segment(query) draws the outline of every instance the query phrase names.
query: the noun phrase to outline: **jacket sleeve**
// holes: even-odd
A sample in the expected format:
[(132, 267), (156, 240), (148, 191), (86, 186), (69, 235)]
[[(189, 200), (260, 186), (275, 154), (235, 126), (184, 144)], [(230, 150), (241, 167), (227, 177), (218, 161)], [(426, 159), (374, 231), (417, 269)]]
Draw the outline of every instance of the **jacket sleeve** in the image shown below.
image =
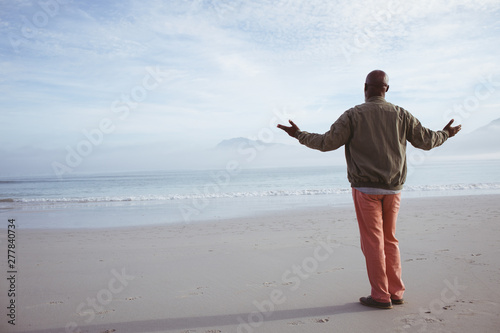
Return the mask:
[(438, 131), (433, 131), (423, 126), (422, 125), (419, 120), (408, 112), (406, 112), (408, 123), (406, 134), (407, 139), (414, 147), (425, 150), (429, 150), (433, 148), (437, 147), (441, 145), (447, 140), (449, 136), (447, 132), (442, 130)]
[(349, 110), (343, 113), (325, 134), (310, 133), (303, 131), (298, 134), (297, 138), (301, 144), (313, 149), (319, 150), (323, 152), (335, 150), (347, 143), (351, 135), (352, 130), (349, 115)]

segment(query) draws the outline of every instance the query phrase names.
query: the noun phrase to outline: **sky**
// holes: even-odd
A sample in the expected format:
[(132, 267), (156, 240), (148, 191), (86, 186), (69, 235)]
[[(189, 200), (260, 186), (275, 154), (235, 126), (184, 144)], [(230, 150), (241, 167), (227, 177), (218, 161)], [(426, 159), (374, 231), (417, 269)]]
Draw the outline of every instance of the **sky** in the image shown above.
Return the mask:
[(35, 174), (68, 175), (72, 173), (187, 168), (203, 168), (210, 157), (210, 151), (222, 140), (241, 137), (276, 143), (297, 144), (275, 126), (292, 118), (302, 130), (323, 133), (347, 109), (364, 101), (363, 80), (371, 70), (381, 69), (389, 73), (390, 85), (387, 100), (408, 110), (430, 129), (442, 129), (451, 117), (463, 125), (463, 133), (470, 133), (500, 117), (500, 0), (352, 1), (310, 0), (242, 1), (235, 0), (101, 1), (58, 0), (24, 1), (0, 0), (0, 141), (0, 176)]

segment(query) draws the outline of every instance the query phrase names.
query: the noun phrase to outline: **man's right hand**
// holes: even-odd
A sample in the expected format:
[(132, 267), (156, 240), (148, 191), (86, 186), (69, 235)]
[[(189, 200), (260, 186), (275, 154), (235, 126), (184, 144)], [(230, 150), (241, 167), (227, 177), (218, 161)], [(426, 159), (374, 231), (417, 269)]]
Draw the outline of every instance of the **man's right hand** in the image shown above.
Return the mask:
[(445, 131), (448, 133), (449, 137), (452, 137), (456, 135), (461, 129), (461, 125), (460, 125), (453, 127), (451, 125), (454, 121), (454, 119), (451, 119), (449, 123), (443, 128), (443, 131)]
[(298, 127), (293, 121), (289, 120), (289, 123), (293, 126), (286, 126), (279, 124), (278, 123), (277, 127), (283, 130), (287, 133), (292, 137), (295, 137), (297, 132), (299, 131), (299, 129)]

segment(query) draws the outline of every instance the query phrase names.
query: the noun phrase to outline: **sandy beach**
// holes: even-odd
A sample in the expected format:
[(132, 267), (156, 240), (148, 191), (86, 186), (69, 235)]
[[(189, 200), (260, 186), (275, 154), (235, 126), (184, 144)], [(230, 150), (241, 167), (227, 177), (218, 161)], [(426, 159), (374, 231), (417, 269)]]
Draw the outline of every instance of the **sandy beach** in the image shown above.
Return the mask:
[[(179, 332), (188, 333), (243, 332), (458, 332), (498, 332), (500, 325), (500, 195), (488, 195), (405, 199), (404, 193), (397, 232), (403, 261), (403, 276), (406, 286), (405, 303), (390, 310), (378, 310), (362, 306), (357, 299), (370, 293), (353, 206), (317, 208), (313, 210), (285, 211), (281, 214), (188, 224), (149, 226), (129, 228), (54, 230), (17, 229), (16, 238), (17, 272), (15, 276), (15, 326), (8, 323), (10, 299), (5, 289), (9, 287), (7, 260), (2, 260), (3, 281), (0, 302), (3, 312), (0, 327), (1, 332)], [(7, 252), (6, 228), (2, 229), (0, 246)]]

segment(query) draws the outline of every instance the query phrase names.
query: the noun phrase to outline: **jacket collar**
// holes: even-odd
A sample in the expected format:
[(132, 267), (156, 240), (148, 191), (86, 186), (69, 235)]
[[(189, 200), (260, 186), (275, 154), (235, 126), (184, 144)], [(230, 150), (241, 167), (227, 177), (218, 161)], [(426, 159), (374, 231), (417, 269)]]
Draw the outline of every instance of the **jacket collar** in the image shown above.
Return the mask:
[(365, 101), (367, 102), (384, 102), (386, 101), (384, 97), (380, 96), (374, 96), (370, 97), (370, 98)]

